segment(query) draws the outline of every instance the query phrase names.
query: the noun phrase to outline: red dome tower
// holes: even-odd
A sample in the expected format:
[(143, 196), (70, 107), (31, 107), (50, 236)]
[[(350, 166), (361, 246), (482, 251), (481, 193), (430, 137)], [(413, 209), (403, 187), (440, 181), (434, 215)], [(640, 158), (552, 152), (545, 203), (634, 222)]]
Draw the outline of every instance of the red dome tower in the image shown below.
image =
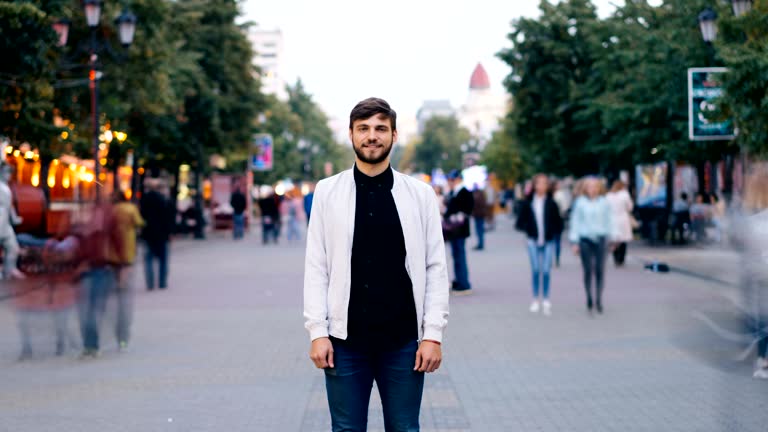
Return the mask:
[(470, 83), (470, 89), (486, 89), (490, 88), (490, 81), (487, 73), (481, 63), (478, 63), (471, 76)]

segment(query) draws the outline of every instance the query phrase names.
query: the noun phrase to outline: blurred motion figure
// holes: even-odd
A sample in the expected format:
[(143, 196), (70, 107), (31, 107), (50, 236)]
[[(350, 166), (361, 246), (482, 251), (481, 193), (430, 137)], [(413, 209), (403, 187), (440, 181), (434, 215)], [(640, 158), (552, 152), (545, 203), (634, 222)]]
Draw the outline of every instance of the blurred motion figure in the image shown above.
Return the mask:
[(741, 214), (736, 217), (732, 239), (741, 255), (741, 278), (742, 306), (747, 327), (752, 336), (750, 348), (756, 348), (756, 361), (754, 377), (760, 379), (768, 379), (768, 169), (763, 167), (755, 170), (747, 179)]

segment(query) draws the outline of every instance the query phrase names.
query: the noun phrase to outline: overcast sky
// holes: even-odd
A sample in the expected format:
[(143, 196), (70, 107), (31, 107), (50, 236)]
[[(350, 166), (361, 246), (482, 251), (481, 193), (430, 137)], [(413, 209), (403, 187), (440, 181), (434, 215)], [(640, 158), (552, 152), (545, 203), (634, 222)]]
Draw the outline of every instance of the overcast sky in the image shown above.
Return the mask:
[[(503, 92), (501, 82), (509, 71), (507, 66), (495, 57), (496, 52), (508, 45), (506, 38), (512, 18), (537, 15), (538, 0), (400, 0), (378, 1), (332, 0), (319, 1), (301, 0), (247, 0), (242, 8), (247, 18), (265, 29), (281, 29), (284, 37), (284, 71), (290, 83), (300, 77), (308, 90), (329, 115), (343, 120), (357, 101), (370, 96), (384, 97), (402, 117), (414, 116), (424, 99), (448, 99), (458, 108), (466, 98), (471, 73), (478, 61), (484, 65), (496, 90)], [(611, 12), (611, 0), (595, 0), (602, 15)]]

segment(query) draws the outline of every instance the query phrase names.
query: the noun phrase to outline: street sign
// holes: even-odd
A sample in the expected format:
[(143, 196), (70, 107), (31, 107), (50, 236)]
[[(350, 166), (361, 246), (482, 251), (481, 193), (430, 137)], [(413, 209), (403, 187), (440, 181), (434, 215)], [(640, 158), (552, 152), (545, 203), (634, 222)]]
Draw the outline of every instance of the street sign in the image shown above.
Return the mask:
[(251, 152), (250, 165), (251, 170), (256, 171), (270, 171), (273, 167), (273, 140), (271, 134), (259, 134), (254, 136), (254, 139)]
[(689, 137), (691, 141), (732, 140), (735, 136), (734, 124), (732, 120), (717, 121), (707, 118), (708, 113), (716, 110), (716, 100), (723, 95), (722, 80), (722, 75), (728, 72), (727, 68), (689, 68), (688, 73)]

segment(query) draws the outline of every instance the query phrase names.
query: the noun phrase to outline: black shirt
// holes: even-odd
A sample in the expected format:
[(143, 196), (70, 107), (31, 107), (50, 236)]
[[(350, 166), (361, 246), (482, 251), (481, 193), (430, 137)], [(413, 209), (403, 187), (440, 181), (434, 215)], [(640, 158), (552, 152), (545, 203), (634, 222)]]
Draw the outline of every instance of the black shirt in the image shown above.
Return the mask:
[(142, 231), (142, 238), (146, 241), (152, 244), (160, 244), (169, 241), (175, 221), (175, 211), (172, 207), (170, 201), (157, 191), (149, 191), (142, 196), (140, 203), (140, 212), (146, 224)]
[(394, 181), (393, 171), (389, 168), (376, 177), (368, 177), (355, 167), (356, 197), (355, 221), (351, 264), (351, 289), (348, 313), (348, 336), (346, 343), (363, 348), (377, 347), (384, 349), (396, 349), (418, 339), (417, 318), (411, 280), (406, 269), (406, 250), (403, 232), (398, 213), (391, 191)]
[(243, 214), (247, 207), (246, 197), (243, 193), (239, 191), (234, 191), (231, 196), (230, 204), (233, 208), (234, 214), (239, 215)]

